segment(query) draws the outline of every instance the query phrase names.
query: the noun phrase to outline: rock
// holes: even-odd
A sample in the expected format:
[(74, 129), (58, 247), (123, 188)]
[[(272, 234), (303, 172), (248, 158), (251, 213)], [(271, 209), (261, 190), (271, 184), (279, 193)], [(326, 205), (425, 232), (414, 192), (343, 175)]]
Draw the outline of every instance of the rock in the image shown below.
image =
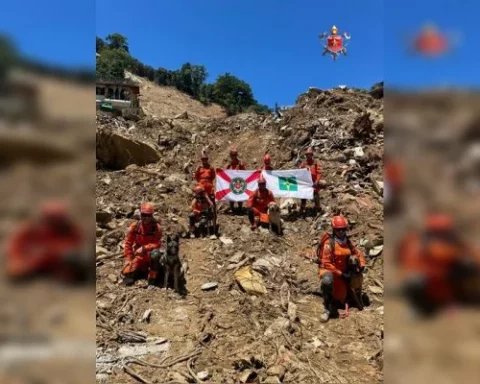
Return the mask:
[(200, 379), (201, 381), (205, 381), (210, 378), (210, 375), (208, 371), (201, 371), (196, 374), (199, 380)]
[(228, 260), (229, 263), (232, 263), (236, 264), (243, 260), (246, 252), (238, 251), (229, 259)]
[(153, 343), (129, 345), (122, 345), (118, 350), (118, 352), (121, 357), (131, 357), (142, 356), (150, 354), (157, 354), (168, 351), (170, 348), (170, 344), (164, 339), (163, 343)]
[(286, 330), (288, 329), (290, 325), (290, 321), (289, 320), (282, 317), (278, 317), (266, 330), (264, 333), (264, 336), (268, 337), (273, 335), (277, 335), (281, 333), (283, 331), (281, 330)]
[(117, 227), (116, 223), (112, 221), (108, 223), (105, 226), (106, 229), (111, 230), (115, 230)]
[(288, 304), (288, 307), (287, 314), (289, 318), (289, 319), (292, 323), (298, 320), (297, 313), (297, 308), (296, 304), (290, 301)]
[(146, 310), (142, 317), (141, 322), (149, 322), (150, 320), (151, 315), (153, 311), (152, 309), (147, 309), (149, 310)]
[(356, 160), (352, 159), (351, 159), (348, 161), (349, 165), (353, 165), (352, 166), (356, 164), (357, 163)]
[(240, 376), (239, 379), (241, 383), (254, 383), (257, 377), (257, 373), (255, 371), (251, 370), (246, 370), (248, 371), (244, 371)]
[(98, 227), (96, 229), (96, 237), (101, 237), (105, 232), (105, 230)]
[(109, 274), (107, 277), (107, 279), (113, 283), (116, 283), (118, 279), (116, 275), (112, 274)]
[(179, 114), (174, 117), (174, 119), (185, 119), (185, 120), (189, 119), (189, 116), (187, 111), (184, 112)]
[(296, 206), (296, 203), (294, 199), (290, 198), (288, 198), (281, 203), (280, 208), (283, 209), (289, 209), (287, 208), (292, 207)]
[(375, 286), (368, 286), (368, 290), (373, 293), (376, 294), (383, 294), (383, 289), (379, 287)]
[(100, 224), (101, 225), (105, 225), (110, 222), (113, 218), (113, 213), (106, 210), (100, 210), (96, 211), (96, 222)]
[(131, 164), (135, 164), (141, 166), (159, 161), (161, 157), (158, 151), (151, 145), (111, 131), (105, 130), (97, 130), (96, 135), (96, 157), (99, 162), (110, 169), (123, 169)]
[[(187, 183), (186, 176), (183, 174), (175, 173), (170, 175), (164, 180), (167, 182), (174, 184), (185, 184)], [(192, 193), (190, 187), (189, 189), (189, 193)]]
[(227, 246), (232, 245), (234, 244), (233, 240), (229, 239), (231, 238), (220, 237), (219, 239), (222, 243), (223, 244)]
[(362, 159), (365, 155), (362, 147), (357, 147), (355, 148), (354, 149), (354, 155), (355, 159)]
[(275, 365), (268, 368), (267, 373), (268, 376), (274, 376), (278, 377), (280, 381), (283, 381), (284, 375), (285, 377), (286, 370), (283, 366), (279, 365)]
[(203, 291), (207, 291), (216, 289), (218, 286), (218, 282), (209, 282), (202, 285), (201, 288)]
[(100, 256), (101, 255), (106, 255), (111, 253), (106, 249), (100, 246), (96, 245), (96, 257)]
[(268, 260), (264, 258), (263, 258), (256, 261), (252, 264), (252, 269), (256, 271), (261, 273), (266, 276), (272, 273), (273, 267), (272, 263)]
[(369, 256), (374, 257), (378, 256), (382, 253), (383, 249), (383, 245), (378, 245), (380, 246), (376, 246), (369, 250)]

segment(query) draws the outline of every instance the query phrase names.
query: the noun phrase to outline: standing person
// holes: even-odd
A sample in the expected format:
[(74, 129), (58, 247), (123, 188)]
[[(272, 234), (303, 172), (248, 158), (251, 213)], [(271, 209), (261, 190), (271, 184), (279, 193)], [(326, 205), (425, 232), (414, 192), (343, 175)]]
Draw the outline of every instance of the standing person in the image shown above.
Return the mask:
[[(230, 151), (230, 155), (231, 161), (224, 167), (228, 170), (246, 170), (246, 164), (238, 158), (238, 153), (236, 148), (232, 147)], [(232, 200), (230, 203), (230, 209), (233, 214), (235, 211), (235, 204)], [(243, 204), (242, 202), (238, 202), (238, 212), (241, 213), (243, 208)]]
[[(316, 213), (320, 212), (320, 200), (319, 196), (320, 184), (321, 172), (322, 170), (320, 165), (314, 158), (314, 154), (313, 150), (310, 146), (306, 152), (306, 160), (300, 164), (300, 168), (307, 168), (311, 173), (313, 183), (314, 193), (314, 206)], [(301, 205), (300, 210), (302, 213), (305, 212), (306, 204), (306, 199), (301, 199)]]
[(201, 186), (209, 197), (211, 201), (215, 204), (214, 182), (216, 177), (216, 173), (214, 168), (210, 165), (208, 156), (204, 150), (201, 156), (201, 160), (202, 164), (197, 168), (194, 174), (194, 177), (198, 184), (198, 186)]
[(265, 170), (273, 170), (273, 168), (271, 164), (271, 155), (267, 154), (266, 154), (263, 159), (263, 165), (258, 169), (262, 171)]

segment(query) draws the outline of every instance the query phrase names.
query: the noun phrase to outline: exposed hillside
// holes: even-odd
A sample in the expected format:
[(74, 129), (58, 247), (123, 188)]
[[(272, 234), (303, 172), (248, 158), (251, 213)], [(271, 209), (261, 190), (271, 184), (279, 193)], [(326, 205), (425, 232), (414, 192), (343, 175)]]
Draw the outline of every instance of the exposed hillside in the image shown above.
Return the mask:
[(160, 86), (144, 78), (139, 77), (129, 72), (126, 72), (126, 77), (140, 84), (141, 93), (140, 98), (141, 106), (143, 110), (148, 116), (159, 117), (168, 117), (172, 118), (186, 111), (191, 115), (200, 118), (212, 118), (223, 117), (226, 115), (223, 108), (219, 105), (213, 104), (207, 106), (196, 100), (190, 96), (172, 87)]

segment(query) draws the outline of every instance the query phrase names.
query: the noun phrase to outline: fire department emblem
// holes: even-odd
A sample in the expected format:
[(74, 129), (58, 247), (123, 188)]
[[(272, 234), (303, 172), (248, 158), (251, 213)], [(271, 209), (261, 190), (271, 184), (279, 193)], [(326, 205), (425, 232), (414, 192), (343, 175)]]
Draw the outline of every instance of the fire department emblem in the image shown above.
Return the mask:
[(233, 178), (231, 182), (230, 183), (230, 188), (232, 192), (233, 193), (237, 195), (244, 193), (247, 188), (247, 183), (244, 179), (240, 178), (236, 177), (238, 178)]
[(351, 36), (344, 32), (343, 35), (339, 35), (338, 29), (335, 25), (331, 29), (331, 34), (329, 35), (325, 32), (318, 37), (321, 39), (324, 46), (324, 50), (322, 54), (324, 56), (327, 54), (329, 54), (335, 62), (335, 60), (340, 54), (347, 55), (346, 47)]

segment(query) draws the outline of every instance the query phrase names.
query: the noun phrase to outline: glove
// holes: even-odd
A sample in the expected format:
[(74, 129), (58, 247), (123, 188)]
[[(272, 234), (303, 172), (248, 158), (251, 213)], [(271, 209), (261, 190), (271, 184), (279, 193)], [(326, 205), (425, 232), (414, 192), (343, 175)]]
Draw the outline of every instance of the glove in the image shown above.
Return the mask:
[(351, 278), (350, 273), (344, 273), (346, 272), (342, 273), (341, 278), (348, 281)]

